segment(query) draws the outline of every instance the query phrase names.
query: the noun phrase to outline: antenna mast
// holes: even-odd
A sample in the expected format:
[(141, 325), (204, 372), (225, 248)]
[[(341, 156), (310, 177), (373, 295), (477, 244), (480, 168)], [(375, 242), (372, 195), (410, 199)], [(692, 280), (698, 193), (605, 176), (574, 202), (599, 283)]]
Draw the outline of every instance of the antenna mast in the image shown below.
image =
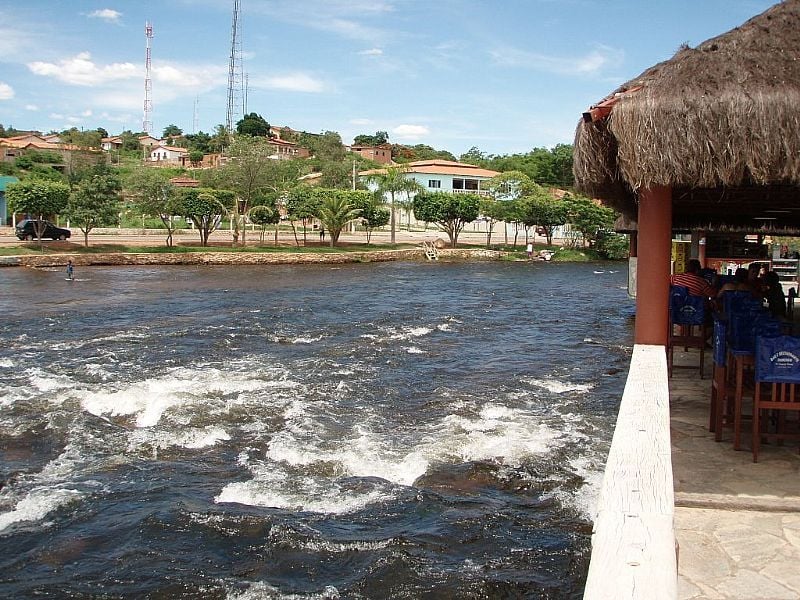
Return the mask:
[(153, 126), (152, 119), (152, 103), (151, 94), (152, 90), (151, 69), (151, 41), (153, 37), (153, 28), (150, 22), (146, 21), (145, 27), (146, 45), (146, 51), (145, 72), (146, 70), (145, 85), (144, 112), (143, 121), (143, 131), (149, 135), (152, 131)]
[(240, 0), (233, 0), (233, 10), (231, 34), (231, 46), (229, 64), (228, 90), (226, 121), (226, 127), (229, 134), (233, 131), (238, 110), (237, 103), (237, 96), (239, 92), (239, 88), (242, 84), (241, 46), (239, 17), (240, 9)]
[(196, 96), (194, 103), (193, 119), (192, 126), (192, 133), (195, 134), (197, 133), (199, 121), (198, 110), (199, 96)]

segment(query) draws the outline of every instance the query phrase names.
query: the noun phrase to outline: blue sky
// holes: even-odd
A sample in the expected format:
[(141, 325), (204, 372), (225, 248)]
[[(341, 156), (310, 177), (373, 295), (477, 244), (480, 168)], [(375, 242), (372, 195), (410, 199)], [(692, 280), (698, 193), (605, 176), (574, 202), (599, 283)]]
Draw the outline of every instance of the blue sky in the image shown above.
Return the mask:
[[(583, 110), (651, 65), (671, 57), (682, 43), (694, 45), (734, 28), (775, 3), (767, 0), (241, 0), (241, 32), (243, 67), (248, 79), (247, 111), (259, 113), (271, 123), (313, 132), (336, 130), (348, 144), (356, 134), (387, 130), (391, 142), (428, 145), (460, 154), (474, 146), (491, 154), (507, 154), (572, 142), (575, 126)], [(0, 0), (0, 123), (20, 129), (59, 130), (73, 126), (91, 129), (101, 126), (113, 134), (125, 129), (142, 130), (145, 68), (145, 20), (153, 23), (152, 70), (153, 133), (158, 135), (171, 123), (190, 133), (196, 128), (209, 133), (226, 119), (232, 0)]]

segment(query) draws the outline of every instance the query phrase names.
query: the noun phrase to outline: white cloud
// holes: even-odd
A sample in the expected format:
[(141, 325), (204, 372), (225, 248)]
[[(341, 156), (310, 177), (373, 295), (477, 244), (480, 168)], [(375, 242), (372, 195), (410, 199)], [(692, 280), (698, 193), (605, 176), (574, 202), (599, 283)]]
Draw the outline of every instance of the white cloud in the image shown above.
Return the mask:
[(420, 125), (402, 124), (392, 129), (392, 133), (399, 138), (409, 140), (413, 140), (421, 138), (430, 134), (430, 131), (428, 127)]
[(24, 106), (24, 110), (35, 112), (40, 110), (38, 106), (33, 104), (28, 104)]
[(114, 63), (107, 65), (99, 66), (92, 61), (90, 53), (82, 52), (73, 57), (61, 60), (57, 63), (51, 63), (39, 61), (26, 64), (35, 75), (53, 77), (67, 84), (81, 86), (99, 86), (116, 81), (128, 79), (135, 77), (142, 77), (142, 72), (137, 66), (131, 63)]
[(0, 82), (0, 100), (9, 100), (13, 98), (15, 94), (13, 88), (9, 85), (3, 82)]
[(325, 87), (322, 82), (304, 73), (295, 73), (282, 76), (268, 77), (255, 84), (268, 88), (289, 91), (313, 93), (318, 93), (324, 91)]
[(153, 79), (155, 84), (163, 83), (172, 88), (180, 88), (200, 91), (210, 89), (218, 85), (227, 85), (227, 68), (215, 65), (192, 65), (175, 63), (171, 64), (162, 63), (152, 68)]
[(372, 120), (364, 118), (357, 118), (349, 120), (351, 121), (348, 122), (353, 125), (363, 126), (372, 124), (373, 122)]
[(371, 48), (373, 49), (364, 50), (358, 53), (359, 55), (366, 56), (382, 56), (383, 54), (383, 50), (379, 48)]
[(508, 67), (522, 67), (534, 70), (541, 70), (566, 75), (599, 75), (603, 70), (621, 65), (624, 59), (624, 51), (601, 45), (597, 47), (583, 56), (571, 57), (553, 56), (505, 47), (489, 52), (496, 64)]
[(88, 15), (91, 18), (98, 18), (110, 22), (117, 23), (122, 15), (122, 13), (112, 9), (100, 9), (94, 11)]

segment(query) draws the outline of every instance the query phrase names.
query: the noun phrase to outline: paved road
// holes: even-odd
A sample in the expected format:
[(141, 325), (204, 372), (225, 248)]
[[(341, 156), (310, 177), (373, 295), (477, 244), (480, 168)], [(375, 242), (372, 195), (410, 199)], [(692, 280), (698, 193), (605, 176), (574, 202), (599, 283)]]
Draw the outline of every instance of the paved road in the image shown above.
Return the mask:
[[(108, 229), (90, 233), (89, 244), (117, 244), (150, 246), (165, 244), (165, 233), (151, 230), (146, 234), (129, 230), (118, 232)], [(426, 231), (413, 231), (397, 230), (396, 235), (397, 243), (420, 243), (425, 240), (433, 242), (440, 238), (445, 243), (449, 242), (447, 236), (444, 232), (431, 228)], [(15, 236), (11, 227), (0, 227), (0, 246), (7, 247), (23, 244)], [(485, 232), (465, 231), (459, 237), (459, 243), (483, 244), (487, 241)], [(175, 243), (200, 241), (198, 234), (193, 231), (185, 231), (175, 235)], [(389, 231), (379, 231), (372, 234), (370, 242), (377, 245), (389, 243), (390, 235)], [(211, 234), (210, 242), (231, 242), (231, 233), (227, 231), (217, 231)], [(341, 242), (365, 243), (365, 236), (362, 232), (353, 235), (345, 233), (340, 238)], [(281, 231), (278, 243), (294, 245), (294, 238), (291, 232)], [(79, 229), (73, 227), (70, 241), (75, 244), (83, 244), (83, 236)], [(257, 244), (259, 239), (258, 232), (248, 232), (247, 237), (248, 244)], [(311, 243), (320, 243), (317, 232), (308, 233), (307, 240)], [(492, 239), (493, 243), (503, 242), (502, 232), (494, 232)], [(271, 244), (274, 238), (272, 232), (268, 232), (264, 243)], [(524, 235), (521, 235), (517, 243), (524, 247)], [(44, 244), (52, 244), (52, 240), (44, 240)], [(537, 242), (545, 242), (544, 238), (537, 238)], [(325, 243), (330, 241), (326, 235)]]

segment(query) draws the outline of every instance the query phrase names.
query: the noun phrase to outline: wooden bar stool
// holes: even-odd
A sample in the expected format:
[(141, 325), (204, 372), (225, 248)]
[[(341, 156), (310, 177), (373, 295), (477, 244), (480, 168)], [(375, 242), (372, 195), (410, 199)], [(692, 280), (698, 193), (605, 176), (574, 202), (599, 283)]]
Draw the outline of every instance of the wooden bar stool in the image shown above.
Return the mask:
[(785, 421), (782, 417), (776, 421), (775, 430), (771, 432), (762, 427), (762, 412), (767, 410), (778, 411), (781, 416), (787, 411), (794, 411), (800, 413), (800, 397), (795, 386), (800, 385), (800, 338), (793, 336), (759, 337), (756, 344), (755, 363), (755, 383), (752, 434), (752, 445), (753, 461), (757, 462), (762, 437), (780, 439), (800, 439), (800, 432), (786, 432)]
[[(690, 295), (687, 288), (682, 286), (670, 286), (670, 316), (668, 346), (668, 373), (671, 378), (674, 366), (674, 347), (697, 348), (700, 352), (699, 372), (701, 380), (703, 376), (704, 357), (707, 334), (707, 329), (705, 323), (705, 298)], [(684, 368), (696, 368), (680, 365)]]
[(717, 315), (714, 319), (713, 342), (713, 369), (709, 424), (709, 431), (714, 432), (716, 441), (722, 441), (722, 428), (726, 425), (731, 426), (732, 407), (729, 406), (727, 362), (727, 321), (722, 317)]

